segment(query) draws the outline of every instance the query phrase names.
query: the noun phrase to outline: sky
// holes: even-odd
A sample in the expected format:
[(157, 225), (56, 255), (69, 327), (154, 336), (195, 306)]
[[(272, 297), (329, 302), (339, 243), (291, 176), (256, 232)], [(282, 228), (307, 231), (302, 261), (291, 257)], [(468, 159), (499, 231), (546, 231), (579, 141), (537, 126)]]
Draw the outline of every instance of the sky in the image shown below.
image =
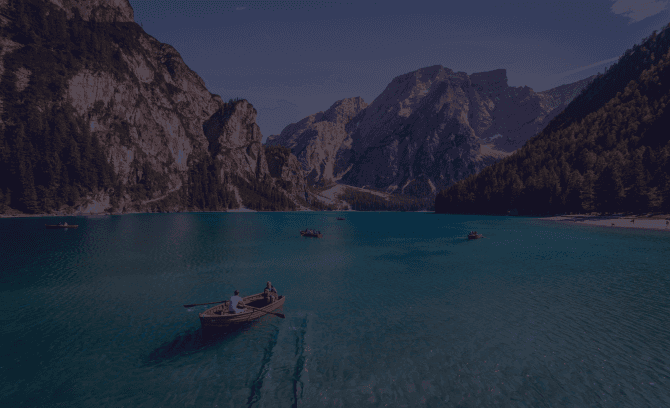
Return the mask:
[(468, 74), (506, 68), (509, 86), (528, 86), (538, 92), (588, 77), (615, 63), (624, 52), (670, 22), (670, 0), (469, 0), (457, 1), (435, 0), (356, 0), (352, 1), (286, 0), (130, 0), (136, 22), (155, 38), (176, 48), (187, 65), (202, 77), (210, 93), (219, 94), (225, 101), (237, 97), (247, 99), (257, 110), (257, 121), (265, 142), (268, 136), (278, 134), (288, 125), (320, 111), (325, 111), (338, 100), (360, 96), (369, 105), (395, 77), (425, 67), (438, 65)]

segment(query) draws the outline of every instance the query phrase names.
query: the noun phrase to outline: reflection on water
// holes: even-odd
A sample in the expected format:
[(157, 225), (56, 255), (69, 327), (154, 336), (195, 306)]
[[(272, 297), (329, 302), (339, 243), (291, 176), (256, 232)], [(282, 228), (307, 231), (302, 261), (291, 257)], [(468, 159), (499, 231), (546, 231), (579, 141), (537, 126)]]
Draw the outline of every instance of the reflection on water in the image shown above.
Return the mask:
[[(1, 309), (0, 405), (5, 406), (206, 406), (219, 407), (498, 406), (669, 407), (670, 347), (670, 277), (664, 261), (670, 253), (665, 232), (617, 231), (550, 224), (531, 219), (399, 213), (347, 214), (347, 221), (336, 221), (337, 213), (179, 214), (135, 215), (78, 220), (78, 230), (44, 230), (45, 219), (0, 220), (0, 234), (13, 237), (0, 247), (4, 270), (0, 275)], [(201, 331), (198, 314), (212, 306), (181, 307), (185, 304), (227, 300), (236, 288), (243, 294), (260, 293), (269, 279), (287, 299), (281, 311), (287, 318), (268, 315), (226, 333)], [(324, 239), (304, 240), (297, 232), (306, 226), (324, 231)], [(470, 229), (484, 234), (486, 239), (467, 241)]]

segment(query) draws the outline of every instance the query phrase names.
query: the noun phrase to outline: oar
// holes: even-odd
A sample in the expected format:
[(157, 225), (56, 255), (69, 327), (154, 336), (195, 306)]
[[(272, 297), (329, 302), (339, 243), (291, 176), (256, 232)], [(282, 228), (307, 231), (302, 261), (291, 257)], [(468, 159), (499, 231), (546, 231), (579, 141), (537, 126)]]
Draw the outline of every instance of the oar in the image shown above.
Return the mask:
[(197, 304), (183, 305), (183, 307), (187, 308), (195, 306), (206, 305), (221, 303), (226, 302), (226, 300), (222, 301), (216, 302), (214, 302), (199, 304)]
[(261, 309), (256, 308), (249, 306), (244, 306), (250, 308), (254, 310), (261, 311), (265, 313), (272, 314), (277, 316), (281, 318), (285, 318), (285, 315), (280, 313), (276, 313), (268, 311), (264, 311)]

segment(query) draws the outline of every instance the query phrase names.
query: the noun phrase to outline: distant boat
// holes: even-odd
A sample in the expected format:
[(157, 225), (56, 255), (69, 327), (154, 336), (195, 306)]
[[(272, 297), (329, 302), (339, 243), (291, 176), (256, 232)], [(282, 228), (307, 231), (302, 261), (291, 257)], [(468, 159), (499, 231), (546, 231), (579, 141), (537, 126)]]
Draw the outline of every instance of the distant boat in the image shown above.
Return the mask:
[(469, 234), (468, 237), (468, 239), (476, 239), (483, 238), (483, 235), (481, 234), (477, 234), (475, 230), (474, 232)]
[(77, 225), (49, 225), (45, 224), (46, 229), (53, 229), (72, 228), (76, 228), (79, 226)]
[(345, 218), (339, 217), (337, 217), (337, 220), (345, 220)]
[(322, 238), (322, 234), (318, 233), (311, 233), (305, 230), (306, 231), (300, 231), (301, 236), (311, 237)]

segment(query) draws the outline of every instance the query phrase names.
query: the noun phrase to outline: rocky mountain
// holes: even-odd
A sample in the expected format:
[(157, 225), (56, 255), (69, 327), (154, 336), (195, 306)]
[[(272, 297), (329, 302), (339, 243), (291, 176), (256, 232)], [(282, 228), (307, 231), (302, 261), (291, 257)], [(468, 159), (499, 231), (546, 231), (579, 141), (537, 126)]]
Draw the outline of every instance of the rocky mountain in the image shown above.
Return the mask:
[(266, 209), (294, 208), (300, 205), (299, 193), (305, 190), (305, 176), (294, 157), (266, 156), (254, 107), (244, 99), (226, 102), (208, 91), (203, 80), (185, 64), (177, 50), (156, 40), (133, 21), (133, 11), (127, 0), (0, 0), (0, 129), (0, 174), (9, 174), (0, 181), (0, 211), (47, 212), (80, 208), (84, 211), (128, 211), (217, 210), (242, 206)]
[(368, 106), (360, 96), (341, 100), (334, 103), (328, 110), (319, 112), (288, 126), (278, 135), (269, 136), (266, 142), (267, 146), (285, 146), (292, 150), (306, 171), (308, 180), (311, 184), (318, 183), (328, 184), (339, 179), (348, 169), (338, 166), (338, 154), (351, 147), (352, 141), (350, 134), (344, 127), (354, 117)]
[[(433, 195), (439, 190), (507, 156), (541, 131), (593, 78), (587, 79), (538, 93), (527, 87), (509, 87), (504, 69), (469, 75), (436, 65), (396, 77), (370, 105), (366, 106), (359, 97), (339, 101), (325, 113), (320, 112), (286, 127), (279, 136), (268, 138), (267, 144), (279, 144), (293, 149), (308, 175), (310, 181), (326, 183), (337, 180), (344, 184), (418, 196)], [(328, 113), (339, 107), (341, 115)]]

